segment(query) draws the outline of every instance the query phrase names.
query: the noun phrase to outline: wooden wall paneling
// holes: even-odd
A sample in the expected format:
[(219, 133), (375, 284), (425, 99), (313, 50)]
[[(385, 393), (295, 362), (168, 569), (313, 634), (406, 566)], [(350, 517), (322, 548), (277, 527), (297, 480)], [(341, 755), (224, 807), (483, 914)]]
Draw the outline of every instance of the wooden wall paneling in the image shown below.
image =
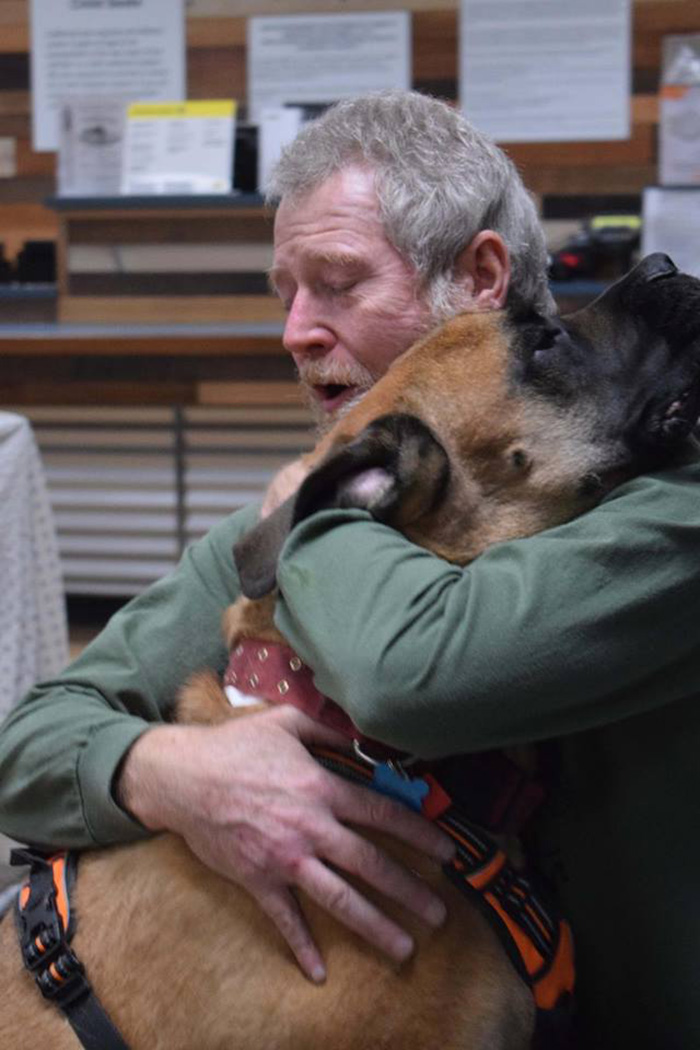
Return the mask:
[(13, 259), (26, 240), (55, 240), (58, 235), (58, 222), (55, 214), (39, 203), (20, 201), (12, 203), (4, 199), (5, 180), (0, 180), (0, 242), (5, 243), (6, 256)]
[(203, 405), (247, 406), (252, 405), (285, 404), (296, 405), (305, 403), (299, 383), (295, 382), (271, 382), (267, 383), (253, 382), (240, 383), (230, 382), (202, 382), (197, 384), (197, 403)]
[(19, 24), (9, 24), (3, 25), (0, 29), (0, 33), (2, 38), (0, 50), (5, 53), (27, 53), (29, 50), (29, 29), (26, 23)]
[(187, 49), (208, 48), (245, 48), (247, 31), (247, 19), (239, 17), (193, 18), (188, 16), (187, 27)]
[(21, 179), (26, 177), (39, 176), (49, 179), (55, 179), (55, 154), (42, 152), (40, 153), (33, 151), (30, 137), (17, 136), (17, 178)]
[(632, 101), (632, 119), (635, 125), (657, 125), (659, 117), (659, 104), (658, 95), (650, 94), (647, 95), (642, 94), (633, 96)]
[(0, 136), (4, 136), (30, 139), (31, 133), (31, 124), (28, 116), (16, 115), (2, 115), (0, 112)]
[(194, 99), (234, 98), (240, 102), (244, 101), (246, 96), (246, 55), (244, 45), (238, 46), (215, 46), (189, 50), (187, 63), (188, 97)]
[(645, 187), (656, 182), (656, 164), (636, 166), (621, 166), (607, 165), (578, 168), (574, 166), (567, 167), (555, 166), (548, 167), (535, 163), (531, 165), (520, 163), (518, 167), (527, 186), (533, 193), (541, 195), (624, 195), (640, 193)]
[(68, 227), (66, 223), (62, 221), (59, 223), (58, 234), (56, 240), (56, 271), (57, 287), (60, 303), (69, 293), (70, 285)]
[(111, 405), (151, 405), (260, 406), (274, 404), (299, 405), (304, 402), (297, 383), (223, 382), (175, 382), (165, 379), (154, 385), (116, 380), (109, 383), (77, 380), (51, 381), (40, 379), (13, 384), (2, 384), (1, 390), (3, 403), (19, 407), (42, 405), (98, 405), (104, 403), (106, 394)]
[(6, 116), (24, 116), (29, 118), (31, 111), (31, 102), (28, 88), (19, 90), (6, 90), (0, 91), (0, 117)]
[(457, 81), (458, 55), (457, 39), (458, 25), (457, 12), (448, 10), (417, 12), (413, 14), (412, 50), (414, 83), (419, 86), (424, 82)]
[(28, 18), (28, 0), (0, 0), (0, 25), (24, 23)]
[(185, 323), (190, 324), (212, 324), (232, 322), (284, 322), (284, 309), (277, 299), (271, 296), (142, 296), (83, 296), (67, 295), (59, 301), (58, 320), (65, 323), (110, 324), (132, 323), (137, 324)]
[(614, 141), (563, 142), (553, 143), (500, 143), (518, 165), (531, 166), (535, 165), (568, 167), (635, 166), (652, 164), (655, 154), (655, 138), (653, 126), (647, 124), (633, 124), (631, 138)]
[(66, 380), (45, 379), (40, 377), (36, 380), (8, 384), (3, 382), (0, 388), (4, 404), (18, 407), (40, 405), (99, 405), (107, 402), (112, 405), (184, 405), (197, 403), (197, 384), (193, 382), (173, 382), (166, 379), (155, 384), (146, 385), (142, 383), (114, 381), (107, 383), (103, 380), (88, 382), (71, 378)]
[(226, 215), (219, 211), (211, 215), (204, 208), (186, 214), (184, 222), (182, 211), (178, 220), (161, 211), (138, 210), (121, 216), (95, 211), (60, 213), (69, 228), (69, 239), (72, 244), (82, 244), (205, 243), (244, 243), (248, 241), (269, 241), (272, 234), (272, 218), (263, 207), (243, 213), (233, 210)]
[(647, 76), (645, 83), (656, 88), (659, 84), (663, 36), (673, 34), (700, 33), (700, 4), (695, 0), (647, 0), (647, 2), (637, 2), (633, 9), (633, 65), (638, 76), (646, 72)]
[(55, 189), (55, 180), (53, 176), (37, 175), (30, 175), (23, 178), (0, 180), (0, 203), (8, 205), (15, 202), (24, 203), (40, 204), (53, 194)]
[[(147, 354), (150, 359), (190, 357), (195, 353), (198, 359), (234, 358), (254, 355), (255, 359), (280, 357), (282, 352), (279, 335), (252, 335), (238, 332), (235, 328), (224, 334), (201, 329), (185, 335), (174, 327), (164, 334), (161, 325), (156, 330), (132, 326), (108, 327), (102, 324), (78, 331), (38, 328), (30, 333), (0, 326), (0, 355), (5, 363), (16, 357), (26, 369), (28, 362), (40, 358), (48, 361), (70, 359), (74, 362), (84, 358), (142, 359)], [(160, 375), (164, 367), (160, 363), (156, 369)], [(269, 369), (264, 363), (261, 368)]]

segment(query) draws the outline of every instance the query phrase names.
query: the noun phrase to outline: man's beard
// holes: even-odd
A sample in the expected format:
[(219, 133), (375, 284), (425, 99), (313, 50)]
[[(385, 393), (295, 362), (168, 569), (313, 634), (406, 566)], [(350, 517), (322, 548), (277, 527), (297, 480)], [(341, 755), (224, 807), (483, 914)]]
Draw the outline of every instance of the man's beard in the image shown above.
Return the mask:
[[(383, 373), (374, 373), (356, 361), (343, 369), (325, 365), (323, 361), (310, 361), (297, 370), (304, 395), (315, 421), (319, 438), (324, 435), (357, 404), (381, 377)], [(436, 294), (434, 302), (429, 292), (425, 292), (426, 315), (415, 336), (414, 342), (423, 337), (435, 327), (465, 308), (463, 289), (459, 291), (459, 299), (450, 281), (446, 280), (448, 291), (452, 289), (452, 300), (445, 291), (442, 306)], [(330, 412), (323, 409), (313, 391), (313, 386), (332, 386), (356, 387), (356, 393), (336, 409)]]
[[(348, 368), (340, 369), (324, 367), (323, 363), (309, 363), (299, 369), (299, 377), (305, 398), (313, 416), (319, 438), (324, 435), (360, 401), (379, 378), (363, 366), (357, 363)], [(312, 389), (317, 386), (354, 387), (353, 395), (349, 397), (336, 409), (328, 411), (323, 408)]]

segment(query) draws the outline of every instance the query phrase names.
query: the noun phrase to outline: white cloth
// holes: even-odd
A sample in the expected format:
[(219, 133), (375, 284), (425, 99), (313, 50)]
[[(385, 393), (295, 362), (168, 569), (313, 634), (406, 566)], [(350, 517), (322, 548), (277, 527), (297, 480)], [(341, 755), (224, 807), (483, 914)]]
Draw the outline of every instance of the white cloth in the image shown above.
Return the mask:
[(0, 716), (5, 715), (34, 683), (61, 670), (68, 662), (68, 641), (67, 622), (56, 535), (41, 461), (32, 430), (27, 420), (15, 414), (0, 412)]

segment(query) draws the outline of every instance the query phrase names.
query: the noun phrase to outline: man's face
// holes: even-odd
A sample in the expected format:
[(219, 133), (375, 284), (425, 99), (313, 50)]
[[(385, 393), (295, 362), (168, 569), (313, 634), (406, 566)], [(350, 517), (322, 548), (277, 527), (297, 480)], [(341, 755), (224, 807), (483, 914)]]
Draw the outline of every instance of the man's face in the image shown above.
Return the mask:
[(276, 215), (271, 283), (288, 311), (282, 343), (292, 355), (320, 426), (328, 426), (386, 372), (391, 362), (431, 327), (431, 312), (419, 293), (416, 274), (389, 243), (383, 231), (371, 172), (362, 166), (351, 166), (337, 173), (298, 201), (283, 200)]

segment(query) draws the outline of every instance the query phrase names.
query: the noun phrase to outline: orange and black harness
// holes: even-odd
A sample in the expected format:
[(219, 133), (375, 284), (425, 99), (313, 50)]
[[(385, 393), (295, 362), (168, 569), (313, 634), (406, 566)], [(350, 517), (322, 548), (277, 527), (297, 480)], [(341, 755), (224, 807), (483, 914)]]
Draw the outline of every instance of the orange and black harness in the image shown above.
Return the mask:
[(493, 838), (466, 816), (462, 807), (450, 797), (432, 773), (424, 772), (411, 777), (399, 762), (371, 763), (364, 754), (360, 758), (314, 746), (313, 755), (330, 771), (394, 797), (437, 823), (455, 843), (456, 851), (453, 860), (443, 866), (444, 873), (479, 909), (495, 930), (516, 970), (531, 990), (537, 1009), (537, 1021), (542, 1045), (551, 1046), (566, 1038), (574, 981), (573, 943), (569, 926), (535, 888), (530, 877), (516, 870)]
[[(392, 796), (437, 823), (456, 844), (455, 858), (442, 868), (446, 875), (468, 896), (494, 928), (516, 970), (531, 990), (537, 1007), (539, 1045), (550, 1047), (566, 1041), (568, 1009), (574, 982), (573, 951), (569, 927), (534, 888), (531, 879), (515, 870), (493, 838), (466, 816), (431, 771), (409, 776), (399, 761), (376, 761), (358, 749), (356, 756), (316, 746), (311, 752), (326, 769), (351, 781)], [(70, 947), (76, 921), (71, 899), (79, 853), (72, 851), (49, 856), (27, 849), (13, 851), (12, 863), (30, 864), (29, 876), (17, 899), (16, 918), (23, 959), (43, 996), (56, 1004), (66, 1016), (86, 1050), (128, 1050), (128, 1046), (110, 1020), (88, 981), (82, 964)]]
[(78, 854), (72, 851), (49, 855), (29, 849), (17, 849), (12, 852), (11, 863), (30, 865), (29, 875), (17, 898), (15, 916), (24, 965), (32, 975), (42, 995), (62, 1010), (85, 1050), (129, 1050), (128, 1046), (112, 1022), (92, 989), (82, 964), (70, 947), (75, 927), (75, 915), (71, 903), (71, 895), (76, 873)]

